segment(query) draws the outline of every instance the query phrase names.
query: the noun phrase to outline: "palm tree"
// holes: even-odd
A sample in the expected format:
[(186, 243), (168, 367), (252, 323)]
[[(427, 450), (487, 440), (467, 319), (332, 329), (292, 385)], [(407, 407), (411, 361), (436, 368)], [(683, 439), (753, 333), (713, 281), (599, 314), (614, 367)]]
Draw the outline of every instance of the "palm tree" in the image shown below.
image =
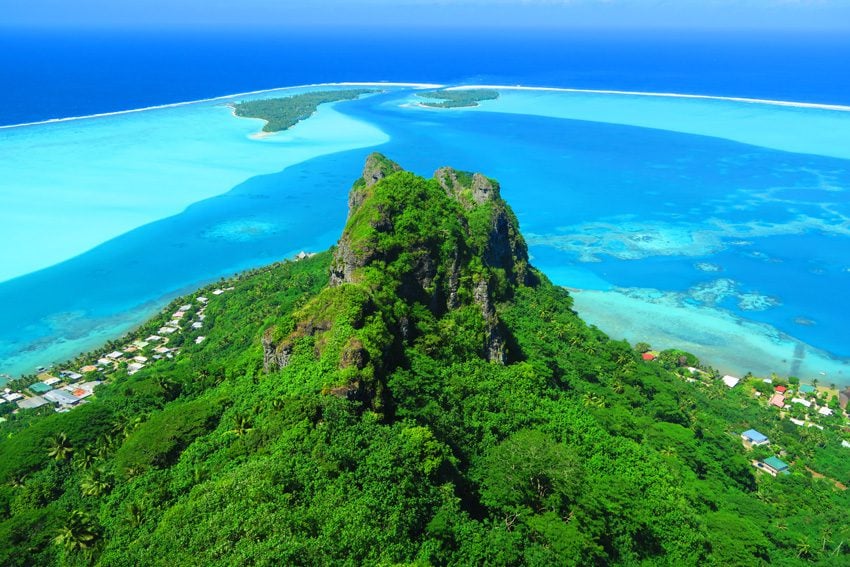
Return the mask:
[(588, 392), (584, 394), (583, 399), (584, 406), (591, 407), (601, 408), (605, 406), (605, 402), (603, 398), (597, 394)]
[(97, 497), (103, 495), (111, 489), (111, 480), (104, 468), (98, 467), (90, 471), (80, 482), (81, 491), (84, 496), (92, 496)]
[(83, 448), (82, 450), (78, 451), (74, 457), (74, 465), (82, 470), (86, 470), (90, 468), (94, 464), (96, 455), (91, 450), (87, 448)]
[(812, 546), (809, 542), (805, 540), (801, 540), (796, 546), (798, 558), (811, 558), (813, 554)]
[(253, 430), (253, 428), (248, 418), (244, 416), (240, 416), (236, 418), (236, 426), (231, 432), (239, 436), (245, 435)]
[(53, 540), (55, 544), (63, 546), (67, 552), (72, 553), (90, 550), (98, 541), (99, 535), (89, 515), (81, 511), (75, 510), (68, 517), (62, 527), (57, 530), (57, 534)]
[(57, 435), (52, 439), (48, 448), (48, 456), (58, 461), (64, 461), (71, 457), (73, 449), (68, 439), (66, 434), (63, 432)]

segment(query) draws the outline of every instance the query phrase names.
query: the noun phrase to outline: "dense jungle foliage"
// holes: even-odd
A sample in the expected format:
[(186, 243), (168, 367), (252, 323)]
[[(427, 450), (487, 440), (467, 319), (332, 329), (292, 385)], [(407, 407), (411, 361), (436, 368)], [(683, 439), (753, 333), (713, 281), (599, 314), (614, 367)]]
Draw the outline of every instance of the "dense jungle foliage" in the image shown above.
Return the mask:
[(267, 122), (261, 131), (271, 133), (286, 130), (299, 122), (308, 118), (314, 113), (321, 104), (354, 99), (366, 94), (377, 92), (373, 90), (359, 89), (324, 91), (311, 92), (285, 97), (244, 101), (233, 104), (234, 114), (239, 117), (263, 119)]
[[(179, 356), (153, 364), (130, 376), (117, 371), (89, 403), (61, 415), (42, 409), (14, 414), (0, 429), (0, 565), (359, 565), (363, 564), (472, 565), (796, 565), (810, 562), (836, 566), (850, 563), (847, 493), (797, 467), (777, 478), (755, 472), (737, 434), (750, 427), (790, 440), (799, 434), (763, 408), (742, 388), (731, 390), (710, 380), (685, 381), (679, 370), (694, 358), (673, 350), (648, 363), (628, 343), (612, 340), (577, 317), (569, 294), (527, 263), (527, 252), (515, 218), (491, 179), (443, 168), (430, 181), (405, 172), (385, 158), (373, 155), (351, 193), (349, 219), (339, 245), (332, 251), (246, 273), (227, 283), (235, 289), (209, 299), (202, 343), (183, 338)], [(177, 302), (137, 332), (153, 333), (173, 306), (192, 302), (209, 287)], [(800, 437), (788, 458), (813, 458), (817, 449)]]

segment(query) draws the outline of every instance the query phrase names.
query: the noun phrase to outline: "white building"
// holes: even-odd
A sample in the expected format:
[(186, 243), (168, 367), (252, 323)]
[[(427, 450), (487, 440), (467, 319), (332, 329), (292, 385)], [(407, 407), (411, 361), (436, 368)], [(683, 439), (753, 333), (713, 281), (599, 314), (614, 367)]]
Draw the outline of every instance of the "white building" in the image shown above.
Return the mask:
[(727, 387), (732, 388), (740, 382), (739, 378), (730, 375), (726, 375), (721, 378), (723, 382)]

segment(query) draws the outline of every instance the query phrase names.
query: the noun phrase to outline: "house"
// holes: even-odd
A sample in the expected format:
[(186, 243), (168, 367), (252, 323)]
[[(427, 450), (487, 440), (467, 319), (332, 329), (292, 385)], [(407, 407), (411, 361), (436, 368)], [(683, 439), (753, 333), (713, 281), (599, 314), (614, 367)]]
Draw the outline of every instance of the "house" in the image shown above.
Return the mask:
[(177, 331), (179, 329), (177, 328), (168, 326), (164, 326), (160, 328), (159, 327), (158, 332), (162, 334), (171, 334)]
[(217, 289), (212, 292), (214, 296), (215, 295), (220, 295), (224, 293), (224, 290), (220, 289)]
[(721, 378), (723, 382), (727, 387), (732, 388), (740, 382), (739, 378), (730, 375), (726, 375)]
[(80, 372), (85, 373), (93, 372), (99, 369), (94, 365), (88, 365), (83, 367), (80, 370)]
[(792, 417), (788, 419), (794, 424), (798, 426), (803, 426), (807, 423), (804, 422), (806, 421), (800, 420)]
[(153, 342), (160, 341), (164, 338), (158, 335), (151, 335), (144, 340), (148, 343)]
[(103, 383), (102, 381), (91, 381), (80, 384), (76, 386), (72, 393), (76, 397), (81, 399), (90, 396), (94, 393), (95, 388)]
[(125, 353), (123, 353), (119, 351), (114, 351), (106, 355), (106, 358), (114, 360), (120, 359), (123, 355)]
[(172, 315), (172, 319), (177, 319), (177, 320), (181, 319), (185, 316), (186, 312), (181, 310), (179, 310)]
[(192, 323), (191, 327), (195, 329), (199, 329), (202, 328), (203, 324), (202, 322), (196, 322)]
[(80, 402), (80, 399), (68, 392), (60, 389), (61, 390), (53, 390), (41, 396), (47, 401), (65, 406), (70, 406), (75, 405)]
[(54, 388), (44, 382), (37, 382), (27, 387), (30, 391), (36, 394), (42, 394), (50, 391)]
[(40, 396), (34, 396), (32, 397), (23, 399), (17, 402), (18, 407), (21, 409), (34, 409), (48, 404), (47, 400)]
[(824, 416), (832, 416), (833, 414), (833, 410), (825, 406), (818, 408), (818, 413)]
[(849, 442), (846, 440), (842, 440), (842, 444), (841, 442), (842, 447), (850, 448), (850, 442)]
[(791, 402), (800, 404), (808, 408), (812, 406), (812, 402), (809, 401), (801, 398), (796, 398), (796, 397), (791, 399)]
[(134, 346), (138, 349), (143, 349), (149, 345), (149, 342), (141, 340), (137, 340), (132, 343), (133, 347)]
[(742, 433), (741, 436), (744, 442), (744, 445), (749, 447), (754, 446), (758, 446), (765, 445), (769, 443), (768, 437), (761, 433), (753, 429), (751, 429)]
[(195, 343), (198, 344), (199, 344), (205, 340), (205, 337), (203, 336), (198, 336), (197, 338), (196, 336)]
[(185, 304), (178, 309), (181, 311), (187, 311), (192, 308), (191, 304)]
[[(60, 371), (60, 375), (69, 380), (74, 381), (81, 379), (83, 376), (82, 374), (71, 371), (66, 370), (61, 372)], [(45, 380), (45, 383), (52, 385), (51, 381)]]
[(787, 387), (782, 385), (779, 385), (774, 388), (774, 391), (778, 393), (783, 394), (786, 392), (787, 392)]
[(655, 359), (656, 357), (657, 356), (650, 352), (646, 352), (641, 355), (643, 360), (646, 361), (651, 361)]
[(6, 401), (11, 402), (22, 399), (24, 396), (21, 394), (16, 392), (12, 392), (10, 391), (2, 396)]
[(772, 456), (760, 461), (755, 460), (751, 463), (758, 469), (768, 473), (775, 477), (779, 474), (789, 474), (789, 465), (774, 456)]
[(208, 298), (206, 297), (200, 296), (202, 297), (197, 297), (196, 300), (201, 303), (204, 304), (208, 302)]
[(144, 367), (144, 364), (136, 362), (135, 362), (128, 364), (127, 369), (128, 375), (133, 375)]
[(802, 394), (811, 394), (816, 392), (816, 388), (812, 385), (808, 384), (804, 384), (799, 387), (799, 393)]
[(780, 408), (780, 409), (785, 407), (785, 402), (783, 393), (775, 393), (769, 401), (770, 405)]

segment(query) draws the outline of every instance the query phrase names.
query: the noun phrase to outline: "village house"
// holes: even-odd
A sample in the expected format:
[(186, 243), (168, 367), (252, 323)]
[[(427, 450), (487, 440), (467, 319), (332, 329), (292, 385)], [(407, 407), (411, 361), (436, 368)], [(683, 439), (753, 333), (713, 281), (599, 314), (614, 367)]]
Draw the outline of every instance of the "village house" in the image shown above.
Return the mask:
[(779, 474), (789, 474), (789, 465), (774, 456), (772, 456), (760, 461), (755, 460), (751, 463), (758, 469), (768, 473), (775, 477)]
[(722, 377), (722, 381), (727, 387), (732, 388), (737, 385), (740, 381), (740, 379), (736, 377), (730, 375), (726, 375)]
[(781, 409), (785, 407), (785, 401), (784, 397), (782, 393), (776, 393), (770, 398), (769, 405), (777, 407)]
[(750, 448), (754, 446), (760, 446), (765, 445), (769, 443), (768, 437), (761, 433), (753, 429), (751, 429), (742, 433), (741, 435), (745, 447)]
[(51, 385), (49, 385), (44, 382), (37, 382), (27, 387), (28, 389), (35, 394), (42, 394), (50, 391), (53, 389)]
[(48, 404), (47, 400), (40, 396), (34, 396), (32, 397), (23, 399), (17, 402), (18, 408), (21, 409), (34, 409)]
[(61, 406), (73, 406), (79, 403), (81, 400), (65, 390), (60, 389), (58, 390), (53, 390), (41, 396), (46, 400), (52, 403), (58, 404)]

